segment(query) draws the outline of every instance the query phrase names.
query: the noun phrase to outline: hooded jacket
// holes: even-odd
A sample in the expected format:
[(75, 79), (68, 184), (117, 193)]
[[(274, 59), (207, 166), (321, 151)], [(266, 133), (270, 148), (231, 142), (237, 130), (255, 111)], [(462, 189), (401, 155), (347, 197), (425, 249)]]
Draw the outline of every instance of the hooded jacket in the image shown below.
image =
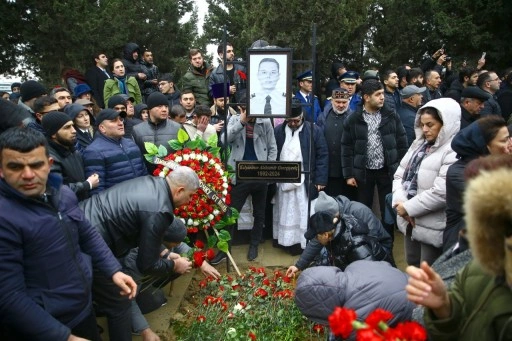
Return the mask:
[[(401, 162), (395, 174), (393, 184), (393, 206), (401, 201), (409, 216), (415, 219), (416, 224), (412, 231), (412, 239), (437, 247), (441, 247), (443, 234), (446, 224), (446, 174), (448, 169), (456, 160), (455, 153), (451, 148), (451, 141), (460, 128), (460, 105), (450, 98), (442, 98), (429, 102), (418, 110), (415, 126), (416, 138)], [(428, 151), (419, 168), (417, 178), (417, 194), (408, 200), (408, 193), (404, 190), (402, 182), (406, 168), (417, 150), (425, 141), (422, 130), (419, 125), (420, 119), (419, 112), (425, 107), (432, 107), (437, 110), (443, 122), (442, 126), (435, 142)], [(397, 215), (397, 224), (400, 231), (405, 234), (409, 222)]]
[[(390, 311), (395, 317), (388, 323), (392, 326), (401, 321), (410, 319), (415, 305), (407, 299), (405, 289), (408, 279), (406, 274), (385, 262), (376, 262), (361, 260), (352, 263), (343, 271), (336, 267), (322, 266), (309, 268), (300, 273), (295, 291), (295, 302), (300, 311), (312, 321), (323, 324), (328, 324), (328, 317), (337, 306), (355, 309), (359, 321), (363, 321), (374, 309), (380, 308)], [(352, 334), (350, 340), (355, 340), (356, 335)]]
[[(134, 77), (137, 81), (140, 89), (144, 89), (144, 80), (139, 79), (138, 73), (144, 73), (146, 71), (140, 61), (133, 59), (133, 53), (138, 51), (139, 57), (141, 57), (140, 48), (136, 43), (130, 42), (125, 45), (123, 51), (123, 57), (122, 61), (125, 67), (126, 77)], [(107, 99), (104, 100), (107, 102)]]
[(512, 170), (504, 168), (483, 173), (469, 182), (465, 195), (465, 206), (468, 235), (472, 252), (475, 259), (458, 274), (449, 292), (451, 304), (451, 317), (442, 320), (436, 319), (430, 310), (426, 310), (424, 317), (429, 334), (433, 340), (512, 340), (512, 291), (504, 279), (506, 273), (509, 277), (511, 269), (506, 270), (506, 264), (510, 264), (512, 256), (512, 251), (506, 251), (505, 242), (505, 236), (510, 236), (510, 215), (512, 204), (512, 184), (510, 180), (512, 176)]
[(464, 170), (468, 163), (472, 160), (481, 156), (489, 154), (481, 129), (477, 121), (458, 132), (451, 142), (452, 149), (457, 155), (458, 160), (454, 164), (449, 167), (446, 177), (446, 228), (443, 234), (443, 250), (446, 251), (457, 242), (460, 229), (465, 227), (463, 208), (463, 195), (465, 187)]

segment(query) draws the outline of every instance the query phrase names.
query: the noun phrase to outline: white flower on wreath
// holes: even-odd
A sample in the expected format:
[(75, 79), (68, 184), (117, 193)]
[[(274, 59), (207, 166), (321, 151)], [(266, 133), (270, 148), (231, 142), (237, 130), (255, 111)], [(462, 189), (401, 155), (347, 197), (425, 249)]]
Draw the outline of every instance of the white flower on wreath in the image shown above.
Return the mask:
[(182, 156), (178, 156), (175, 158), (175, 162), (179, 163), (183, 161), (183, 157)]
[(186, 161), (188, 161), (190, 157), (190, 154), (184, 154), (183, 156), (183, 160)]
[(188, 155), (190, 155), (190, 159), (192, 159), (192, 160), (196, 158), (196, 156), (195, 152), (192, 152)]
[(208, 157), (206, 156), (208, 155), (203, 155), (202, 157), (202, 161), (205, 163), (209, 161)]

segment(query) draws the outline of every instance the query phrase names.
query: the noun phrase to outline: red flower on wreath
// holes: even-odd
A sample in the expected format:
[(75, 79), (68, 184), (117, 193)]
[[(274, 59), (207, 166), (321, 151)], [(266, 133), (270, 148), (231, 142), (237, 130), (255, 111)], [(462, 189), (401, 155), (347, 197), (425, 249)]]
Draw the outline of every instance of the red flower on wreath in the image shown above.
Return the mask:
[[(163, 158), (166, 161), (173, 161), (182, 166), (187, 166), (194, 170), (200, 179), (211, 188), (218, 198), (228, 206), (231, 202), (229, 191), (230, 187), (228, 174), (219, 158), (206, 150), (184, 148), (173, 153)], [(208, 197), (201, 188), (192, 196), (190, 203), (173, 209), (175, 216), (180, 217), (187, 227), (189, 233), (194, 233), (201, 229), (209, 229), (222, 219), (223, 213), (215, 201)], [(162, 165), (158, 165), (152, 175), (164, 177), (173, 170)]]

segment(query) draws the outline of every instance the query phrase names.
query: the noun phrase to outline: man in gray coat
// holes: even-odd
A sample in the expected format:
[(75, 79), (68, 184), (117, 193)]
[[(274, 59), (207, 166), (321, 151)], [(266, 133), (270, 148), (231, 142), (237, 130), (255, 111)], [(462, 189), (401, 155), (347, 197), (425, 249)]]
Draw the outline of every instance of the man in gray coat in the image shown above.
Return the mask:
[[(241, 114), (231, 117), (228, 123), (227, 134), (227, 142), (232, 148), (228, 163), (234, 168), (236, 161), (275, 161), (277, 156), (277, 148), (272, 125), (269, 118), (260, 118), (248, 117), (245, 105), (247, 100), (244, 92), (239, 101), (241, 104), (238, 108)], [(234, 183), (231, 193), (232, 202), (231, 206), (240, 212), (248, 196), (252, 196), (254, 223), (251, 233), (250, 243), (247, 258), (250, 262), (258, 256), (258, 248), (262, 235), (263, 228), (265, 220), (265, 210), (267, 191), (267, 184), (259, 182), (244, 181), (242, 182)], [(226, 254), (220, 251), (210, 263), (214, 265), (225, 259)]]

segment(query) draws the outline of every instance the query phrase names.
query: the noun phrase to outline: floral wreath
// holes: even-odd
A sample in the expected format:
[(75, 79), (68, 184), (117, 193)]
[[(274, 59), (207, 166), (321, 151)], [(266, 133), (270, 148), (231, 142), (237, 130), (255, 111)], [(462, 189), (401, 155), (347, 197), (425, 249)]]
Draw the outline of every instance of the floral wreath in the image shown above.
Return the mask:
[[(216, 245), (221, 251), (228, 252), (228, 242), (231, 238), (230, 234), (222, 229), (226, 226), (234, 224), (239, 215), (234, 208), (228, 208), (231, 202), (230, 192), (231, 188), (231, 179), (233, 172), (225, 168), (220, 158), (221, 148), (217, 146), (218, 138), (214, 133), (206, 142), (199, 137), (191, 141), (185, 129), (179, 129), (176, 140), (167, 141), (172, 151), (169, 154), (167, 148), (162, 145), (158, 147), (153, 143), (145, 142), (145, 147), (148, 153), (144, 155), (146, 160), (157, 165), (152, 175), (163, 177), (169, 174), (176, 166), (186, 166), (194, 170), (199, 178), (201, 185), (188, 204), (175, 208), (173, 213), (186, 225), (188, 234), (197, 233), (200, 229), (204, 231), (208, 238), (208, 247), (210, 248)], [(207, 231), (215, 227), (215, 235), (209, 235)]]

